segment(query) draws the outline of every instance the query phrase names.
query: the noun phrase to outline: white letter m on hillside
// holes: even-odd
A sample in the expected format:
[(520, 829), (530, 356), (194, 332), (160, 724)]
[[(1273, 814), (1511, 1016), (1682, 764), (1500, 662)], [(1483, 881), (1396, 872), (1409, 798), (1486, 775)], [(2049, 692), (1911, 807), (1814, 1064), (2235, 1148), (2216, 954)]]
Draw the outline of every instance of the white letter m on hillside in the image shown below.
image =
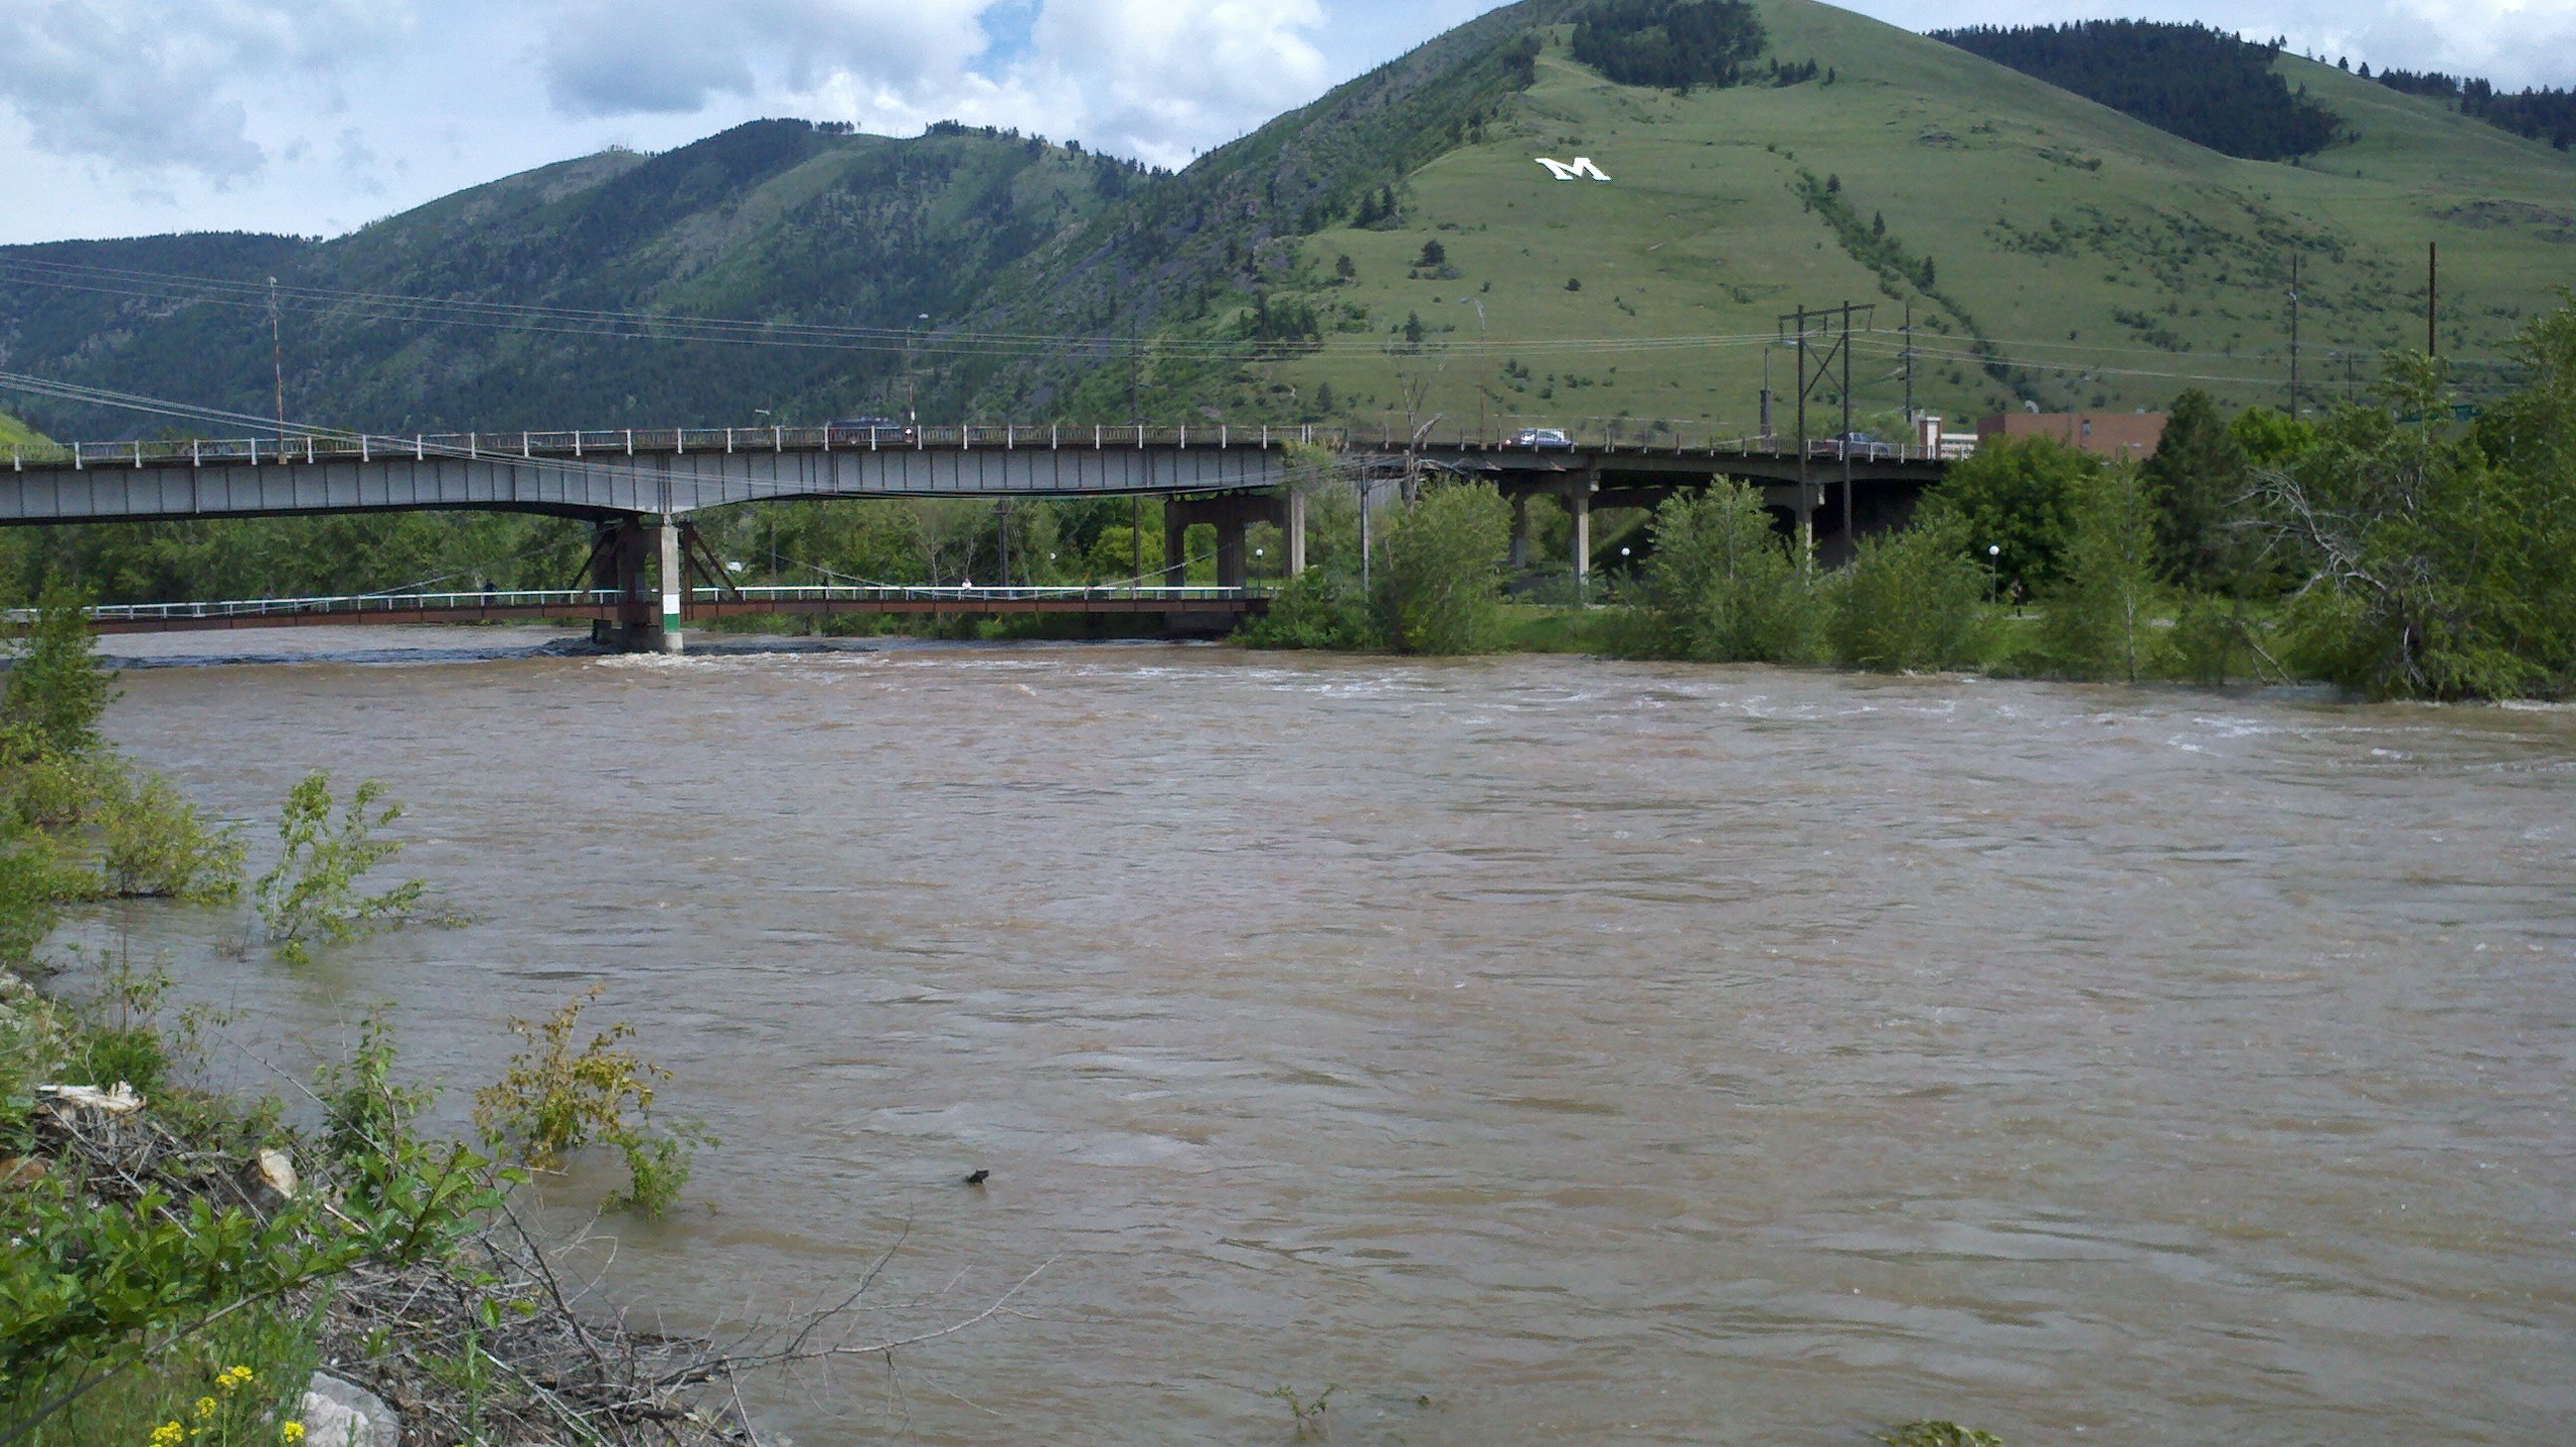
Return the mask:
[(1597, 167), (1590, 157), (1577, 157), (1569, 164), (1546, 158), (1537, 158), (1537, 163), (1546, 168), (1555, 180), (1564, 181), (1586, 178), (1599, 182), (1607, 182), (1613, 180)]

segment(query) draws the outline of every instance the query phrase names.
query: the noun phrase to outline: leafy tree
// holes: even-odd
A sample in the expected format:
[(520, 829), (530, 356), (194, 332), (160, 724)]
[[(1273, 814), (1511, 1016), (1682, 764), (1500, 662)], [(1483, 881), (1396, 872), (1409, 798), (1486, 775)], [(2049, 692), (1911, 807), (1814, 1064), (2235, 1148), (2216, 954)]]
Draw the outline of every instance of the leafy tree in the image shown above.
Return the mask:
[(2101, 468), (2077, 486), (2062, 561), (2063, 580), (2044, 594), (2043, 640), (2050, 659), (2058, 668), (2081, 677), (2134, 681), (2142, 675), (2149, 650), (2148, 619), (2156, 597), (2158, 513), (2140, 476), (2130, 467)]
[(1653, 550), (1646, 564), (1642, 603), (1657, 629), (1659, 652), (1708, 661), (1789, 661), (1805, 654), (1811, 601), (1785, 544), (1751, 487), (1722, 478), (1700, 493), (1677, 492), (1657, 508), (1652, 524)]
[(2181, 393), (2172, 406), (2156, 453), (2143, 464), (2142, 481), (2154, 508), (2158, 561), (2166, 576), (2185, 586), (2210, 591), (2231, 590), (2241, 585), (2245, 552), (2239, 524), (2250, 481), (2246, 456), (2208, 394), (2196, 388)]
[(2072, 501), (2078, 487), (2100, 469), (2097, 458), (2048, 437), (1992, 440), (1952, 467), (1925, 506), (1950, 520), (1963, 548), (1983, 567), (1990, 562), (2002, 583), (2034, 590), (2058, 580)]
[(2266, 407), (2250, 407), (2229, 424), (2229, 437), (2251, 466), (2262, 468), (2284, 468), (2312, 451), (2318, 443), (2318, 434), (2310, 424)]
[(49, 582), (39, 596), (33, 617), (15, 640), (5, 686), (0, 688), (0, 725), (16, 742), (12, 748), (37, 748), (63, 755), (86, 755), (100, 746), (99, 722), (114, 694), (113, 676), (99, 666), (82, 599), (59, 580)]
[(1446, 484), (1427, 489), (1412, 507), (1401, 512), (1387, 534), (1374, 571), (1374, 608), (1379, 634), (1402, 652), (1430, 654), (1466, 654), (1489, 650), (1499, 642), (1501, 585), (1510, 532), (1510, 510), (1491, 483)]
[(1421, 268), (1436, 268), (1446, 264), (1447, 258), (1444, 245), (1435, 239), (1425, 241), (1415, 265)]
[(293, 963), (306, 963), (312, 939), (347, 942), (406, 916), (418, 905), (426, 886), (416, 879), (372, 896), (359, 893), (357, 882), (403, 846), (373, 837), (376, 830), (401, 818), (401, 805), (388, 803), (377, 809), (385, 787), (376, 780), (362, 781), (334, 824), (332, 791), (327, 774), (317, 769), (293, 787), (284, 805), (278, 831), (284, 847), (276, 865), (253, 886), (259, 912), (278, 957)]
[(1936, 514), (1899, 533), (1861, 540), (1853, 564), (1832, 583), (1827, 621), (1828, 642), (1836, 662), (1876, 671), (1916, 671), (1966, 666), (1978, 661), (1982, 643), (1979, 614), (1987, 583), (1985, 572), (1964, 556), (1969, 535), (1958, 517)]
[(2303, 561), (2306, 577), (2293, 598), (2292, 630), (2297, 656), (2312, 672), (2374, 697), (2490, 697), (2566, 691), (2576, 680), (2576, 584), (2571, 584), (2567, 559), (2576, 556), (2576, 476), (2564, 467), (2566, 439), (2576, 424), (2576, 302), (2527, 330), (2521, 347), (2536, 377), (2506, 408), (2535, 442), (2494, 444), (2497, 433), (2458, 435), (2440, 423), (2450, 399), (2443, 364), (2414, 354), (2391, 353), (2382, 387), (2385, 406), (2338, 409), (2320, 429), (2316, 446), (2288, 467), (2264, 474), (2273, 524)]

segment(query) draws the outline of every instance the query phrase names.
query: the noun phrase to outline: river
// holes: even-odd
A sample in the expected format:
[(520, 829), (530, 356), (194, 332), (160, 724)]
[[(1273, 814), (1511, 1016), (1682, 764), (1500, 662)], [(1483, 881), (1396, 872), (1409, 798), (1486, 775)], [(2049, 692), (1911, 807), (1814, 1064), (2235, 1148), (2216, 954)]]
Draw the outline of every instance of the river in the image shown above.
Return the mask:
[[(1248, 654), (1212, 646), (893, 646), (610, 659), (524, 655), (480, 632), (142, 643), (157, 655), (283, 648), (302, 661), (131, 670), (109, 722), (119, 744), (225, 814), (263, 822), (307, 767), (381, 778), (409, 808), (401, 866), (469, 922), (390, 934), (297, 969), (228, 947), (242, 913), (139, 906), (88, 923), (236, 1016), (211, 1058), (218, 1075), (261, 1084), (252, 1054), (303, 1070), (387, 1001), (412, 1071), (447, 1082), (446, 1122), (509, 1055), (506, 1019), (547, 1013), (591, 983), (675, 1076), (662, 1098), (721, 1137), (666, 1224), (610, 1218), (609, 1298), (685, 1328), (839, 1297), (891, 1251), (857, 1331), (909, 1336), (1005, 1308), (937, 1341), (763, 1386), (758, 1411), (797, 1442), (1287, 1442), (1285, 1388), (1330, 1398), (1335, 1443), (1856, 1442), (1892, 1421), (1950, 1416), (2024, 1444), (2556, 1441), (2576, 1408), (2576, 712), (2353, 706), (2310, 694), (2202, 692), (1515, 657), (1454, 662)], [(576, 1223), (613, 1175), (590, 1167), (548, 1188), (558, 1222)]]

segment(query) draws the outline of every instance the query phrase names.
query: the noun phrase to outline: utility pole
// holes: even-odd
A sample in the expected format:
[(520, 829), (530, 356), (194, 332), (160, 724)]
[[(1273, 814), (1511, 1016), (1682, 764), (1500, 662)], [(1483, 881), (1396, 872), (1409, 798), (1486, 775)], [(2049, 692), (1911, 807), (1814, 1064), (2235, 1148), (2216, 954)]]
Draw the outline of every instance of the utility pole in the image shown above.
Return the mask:
[(2289, 389), (2289, 416), (2295, 420), (2299, 415), (2300, 381), (2299, 287), (2301, 266), (2301, 255), (2294, 251), (2292, 259), (2289, 299), (2290, 352)]
[(1914, 350), (1912, 344), (1912, 305), (1909, 297), (1906, 303), (1904, 328), (1903, 371), (1905, 394), (1905, 415), (1909, 433), (1916, 427), (1914, 392)]
[(1137, 323), (1131, 313), (1129, 332), (1131, 422), (1140, 426), (1143, 421), (1141, 409), (1141, 378)]
[(277, 286), (277, 279), (273, 276), (268, 279), (268, 312), (272, 330), (273, 375), (275, 384), (275, 409), (277, 433), (282, 447), (287, 435), (283, 398), (282, 367), (282, 347)]
[(1839, 345), (1842, 360), (1841, 401), (1842, 422), (1840, 447), (1842, 466), (1842, 532), (1846, 548), (1856, 548), (1853, 506), (1853, 484), (1851, 451), (1853, 430), (1852, 425), (1851, 337), (1853, 305), (1847, 301), (1842, 306), (1842, 327)]
[(2428, 357), (2438, 357), (2438, 243), (2428, 241), (2428, 274), (2426, 352)]
[(1809, 484), (1809, 449), (1807, 439), (1806, 404), (1810, 386), (1807, 368), (1807, 311), (1802, 305), (1795, 314), (1796, 336), (1796, 361), (1799, 382), (1796, 415), (1795, 444), (1798, 456), (1798, 490), (1796, 514), (1799, 533), (1799, 545), (1805, 566), (1813, 568), (1813, 537), (1812, 496)]
[(1846, 541), (1853, 541), (1853, 484), (1849, 437), (1852, 422), (1851, 337), (1855, 326), (1868, 326), (1874, 312), (1874, 304), (1841, 303), (1841, 329), (1825, 333), (1832, 339), (1821, 358), (1809, 365), (1811, 322), (1832, 321), (1834, 310), (1801, 307), (1794, 313), (1778, 317), (1783, 342), (1795, 342), (1799, 372), (1797, 404), (1798, 491), (1797, 512), (1801, 547), (1811, 568), (1813, 560), (1815, 508), (1822, 500), (1811, 485), (1811, 444), (1808, 438), (1807, 403), (1812, 390), (1826, 380), (1838, 359), (1841, 365), (1843, 440), (1836, 445), (1843, 462), (1843, 518)]

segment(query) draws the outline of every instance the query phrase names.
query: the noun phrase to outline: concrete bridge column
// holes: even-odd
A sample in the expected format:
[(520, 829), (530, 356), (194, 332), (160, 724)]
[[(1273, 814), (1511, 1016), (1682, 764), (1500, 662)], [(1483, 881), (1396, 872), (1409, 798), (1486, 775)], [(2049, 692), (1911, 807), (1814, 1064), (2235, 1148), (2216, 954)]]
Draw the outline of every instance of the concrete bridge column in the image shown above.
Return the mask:
[(1510, 567), (1517, 572), (1528, 567), (1529, 541), (1529, 525), (1528, 494), (1516, 494), (1511, 500), (1512, 512), (1512, 526), (1509, 556)]
[(686, 585), (686, 576), (682, 557), (680, 528), (675, 520), (665, 517), (658, 522), (658, 571), (660, 598), (658, 626), (658, 651), (675, 655), (683, 652), (682, 616)]
[(1567, 504), (1571, 521), (1573, 568), (1578, 597), (1589, 605), (1588, 581), (1591, 546), (1591, 532), (1589, 516), (1593, 483), (1587, 477), (1572, 484), (1567, 493)]
[(1285, 572), (1290, 577), (1301, 575), (1307, 568), (1307, 500), (1303, 494), (1292, 489), (1285, 496), (1284, 546), (1286, 551)]
[(1216, 519), (1217, 539), (1215, 562), (1217, 587), (1242, 588), (1248, 583), (1247, 527), (1241, 508), (1229, 507)]
[(590, 588), (616, 595), (615, 619), (594, 621), (592, 631), (594, 645), (614, 651), (637, 651), (651, 645), (647, 641), (656, 628), (646, 562), (646, 541), (641, 520), (629, 517), (595, 524)]

